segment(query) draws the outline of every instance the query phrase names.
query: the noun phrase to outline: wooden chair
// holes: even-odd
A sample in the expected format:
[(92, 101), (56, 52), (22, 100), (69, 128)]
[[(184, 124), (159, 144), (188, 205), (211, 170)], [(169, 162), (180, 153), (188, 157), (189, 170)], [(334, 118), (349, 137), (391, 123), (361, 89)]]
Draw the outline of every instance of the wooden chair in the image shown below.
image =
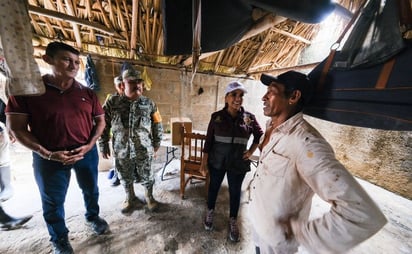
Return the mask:
[(203, 156), (203, 149), (204, 143), (206, 139), (206, 135), (201, 134), (197, 133), (192, 133), (186, 132), (184, 127), (182, 124), (181, 129), (181, 159), (180, 182), (180, 194), (182, 199), (186, 198), (185, 197), (185, 188), (189, 182), (192, 184), (200, 182), (205, 182), (206, 197), (207, 193), (209, 184), (209, 174), (203, 176), (200, 171), (200, 167)]

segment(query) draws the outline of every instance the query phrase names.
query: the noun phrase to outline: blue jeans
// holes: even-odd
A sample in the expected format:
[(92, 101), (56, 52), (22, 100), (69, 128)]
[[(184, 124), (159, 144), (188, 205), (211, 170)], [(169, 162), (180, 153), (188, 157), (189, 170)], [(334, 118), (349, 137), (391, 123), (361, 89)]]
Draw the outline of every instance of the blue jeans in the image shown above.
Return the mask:
[(65, 221), (65, 217), (64, 204), (70, 181), (71, 169), (74, 169), (79, 187), (82, 191), (86, 212), (85, 214), (86, 220), (92, 220), (98, 216), (99, 210), (98, 199), (99, 195), (97, 177), (98, 179), (98, 152), (95, 145), (89, 152), (85, 154), (83, 159), (72, 165), (64, 165), (60, 162), (45, 160), (37, 154), (33, 152), (33, 166), (35, 179), (39, 189), (42, 201), (43, 217), (46, 223), (51, 240), (56, 241), (62, 237), (66, 237), (69, 231), (66, 226)]

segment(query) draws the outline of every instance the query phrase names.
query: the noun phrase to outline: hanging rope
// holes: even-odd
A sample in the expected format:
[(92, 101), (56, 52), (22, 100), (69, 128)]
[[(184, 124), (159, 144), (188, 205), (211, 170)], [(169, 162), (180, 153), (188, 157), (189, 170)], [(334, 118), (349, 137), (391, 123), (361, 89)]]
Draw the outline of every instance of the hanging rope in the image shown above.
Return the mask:
[(192, 14), (192, 25), (193, 31), (192, 52), (192, 56), (193, 60), (192, 65), (192, 74), (191, 83), (192, 83), (199, 64), (199, 60), (201, 52), (201, 0), (195, 0), (191, 3), (193, 3)]

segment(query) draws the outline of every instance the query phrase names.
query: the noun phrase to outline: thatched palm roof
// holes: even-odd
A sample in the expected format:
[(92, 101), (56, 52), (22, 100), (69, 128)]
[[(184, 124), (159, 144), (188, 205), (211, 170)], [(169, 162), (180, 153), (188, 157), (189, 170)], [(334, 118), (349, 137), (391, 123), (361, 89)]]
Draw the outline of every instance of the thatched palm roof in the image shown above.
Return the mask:
[[(168, 68), (192, 69), (192, 55), (164, 56), (164, 45), (163, 17), (161, 5), (162, 0), (28, 0), (28, 9), (34, 34), (33, 41), (36, 56), (41, 55), (45, 46), (51, 41), (60, 40), (78, 48), (82, 53), (109, 57), (121, 61), (125, 60), (144, 65)], [(251, 30), (237, 43), (221, 51), (201, 55), (197, 71), (234, 76), (251, 76), (266, 71), (274, 71), (296, 66), (299, 62), (302, 50), (310, 45), (318, 30), (319, 24), (308, 24), (278, 16), (274, 13), (268, 13), (262, 10), (256, 9), (253, 13), (254, 24)], [(341, 0), (337, 2), (351, 12), (355, 12), (364, 1), (360, 0)], [(347, 19), (342, 24), (347, 23)]]

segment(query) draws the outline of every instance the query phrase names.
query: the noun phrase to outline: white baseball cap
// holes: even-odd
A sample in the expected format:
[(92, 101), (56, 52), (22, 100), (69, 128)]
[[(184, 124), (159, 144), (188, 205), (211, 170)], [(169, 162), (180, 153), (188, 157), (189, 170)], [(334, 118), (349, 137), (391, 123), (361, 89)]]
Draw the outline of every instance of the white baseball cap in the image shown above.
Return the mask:
[(247, 93), (247, 91), (243, 84), (237, 81), (233, 82), (232, 82), (227, 85), (225, 92), (225, 94), (227, 94), (233, 91), (238, 89), (244, 92), (245, 93)]

